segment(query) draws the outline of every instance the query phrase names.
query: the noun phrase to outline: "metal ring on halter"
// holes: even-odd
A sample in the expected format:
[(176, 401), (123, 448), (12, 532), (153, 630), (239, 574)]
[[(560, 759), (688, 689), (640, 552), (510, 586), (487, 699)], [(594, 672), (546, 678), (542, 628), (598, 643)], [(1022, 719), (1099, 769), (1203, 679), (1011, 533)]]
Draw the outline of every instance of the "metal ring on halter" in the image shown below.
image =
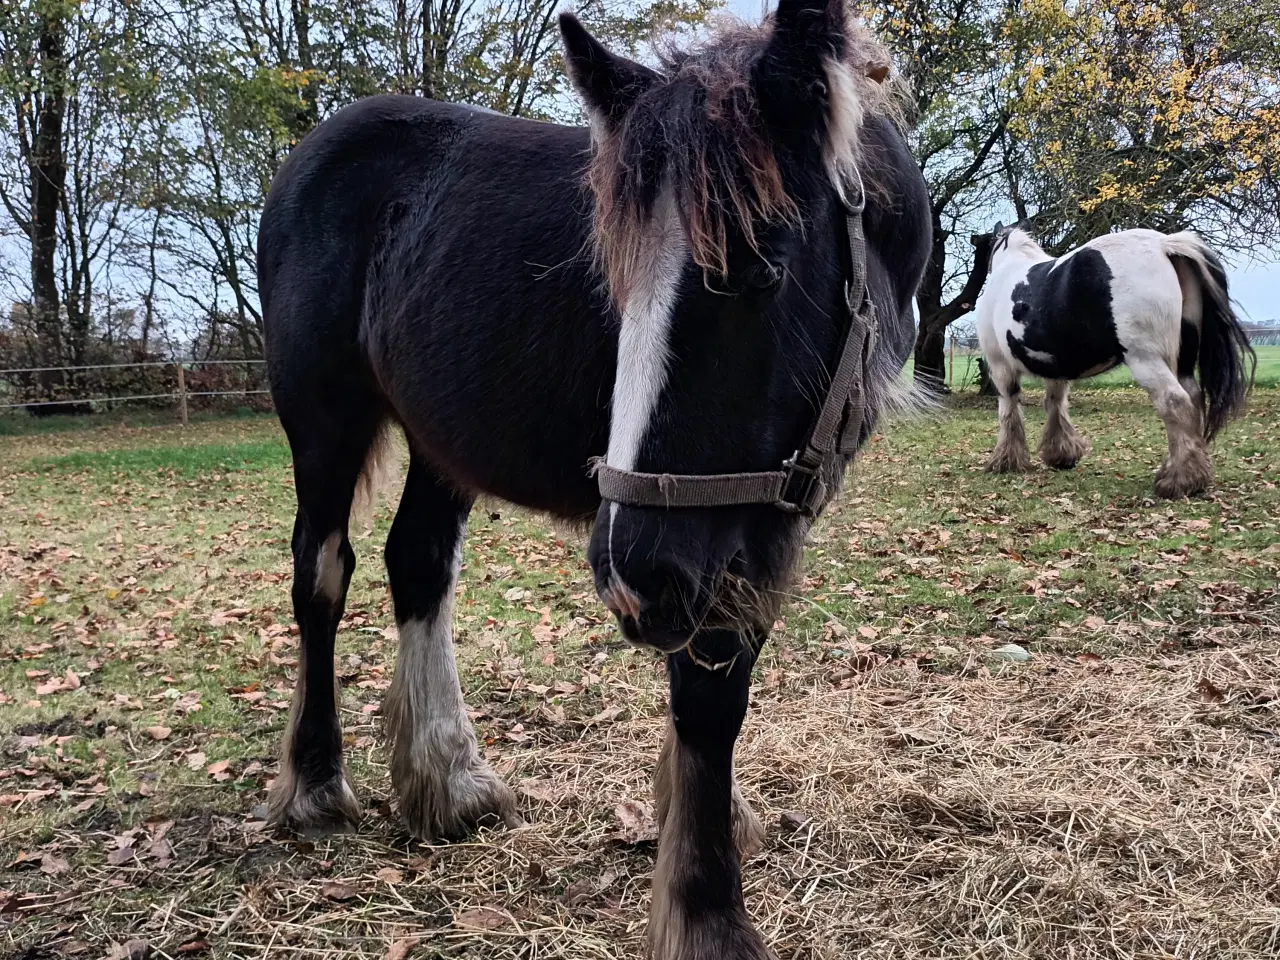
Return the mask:
[(864, 182), (859, 168), (855, 165), (852, 172), (856, 178), (858, 190), (858, 198), (856, 204), (850, 202), (843, 188), (838, 192), (847, 214), (856, 216), (862, 214), (866, 207), (866, 191)]

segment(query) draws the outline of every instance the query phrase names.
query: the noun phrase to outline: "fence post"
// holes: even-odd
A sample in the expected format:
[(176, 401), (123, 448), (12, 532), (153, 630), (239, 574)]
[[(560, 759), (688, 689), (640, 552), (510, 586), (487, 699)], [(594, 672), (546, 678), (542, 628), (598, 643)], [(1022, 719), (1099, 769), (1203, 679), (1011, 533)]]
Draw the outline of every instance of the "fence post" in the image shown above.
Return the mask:
[(180, 412), (181, 422), (184, 427), (188, 425), (188, 413), (187, 396), (183, 363), (180, 360), (177, 364), (178, 382), (178, 389), (180, 404)]
[(953, 334), (950, 338), (950, 356), (948, 368), (948, 387), (949, 391), (954, 390), (955, 356), (955, 348), (956, 338)]

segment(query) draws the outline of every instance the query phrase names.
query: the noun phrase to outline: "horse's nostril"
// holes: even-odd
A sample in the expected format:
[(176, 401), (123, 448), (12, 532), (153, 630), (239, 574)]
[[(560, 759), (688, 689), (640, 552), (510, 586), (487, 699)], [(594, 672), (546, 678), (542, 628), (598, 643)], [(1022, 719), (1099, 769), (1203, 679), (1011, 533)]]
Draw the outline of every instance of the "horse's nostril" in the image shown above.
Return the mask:
[(639, 597), (623, 582), (615, 577), (603, 593), (601, 597), (607, 608), (618, 617), (630, 617), (636, 620), (642, 612), (643, 604)]

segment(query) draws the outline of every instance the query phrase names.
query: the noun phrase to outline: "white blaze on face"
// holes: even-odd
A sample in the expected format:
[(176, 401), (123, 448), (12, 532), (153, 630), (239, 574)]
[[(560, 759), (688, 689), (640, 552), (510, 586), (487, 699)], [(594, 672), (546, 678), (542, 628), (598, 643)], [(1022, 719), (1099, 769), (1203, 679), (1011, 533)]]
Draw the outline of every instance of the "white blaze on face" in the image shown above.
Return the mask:
[[(667, 379), (670, 331), (680, 280), (687, 256), (687, 245), (671, 190), (664, 190), (657, 202), (649, 226), (650, 232), (641, 254), (645, 262), (636, 265), (635, 278), (622, 310), (615, 384), (613, 393), (610, 432), (606, 463), (619, 470), (635, 470), (642, 444)], [(639, 605), (616, 572), (612, 578), (614, 602), (628, 614), (638, 614)], [(611, 571), (613, 567), (613, 529), (620, 505), (610, 504), (608, 545)]]
[(622, 311), (615, 386), (613, 392), (610, 437), (606, 460), (609, 465), (620, 470), (635, 470), (644, 437), (666, 381), (668, 364), (669, 334), (680, 278), (687, 256), (687, 247), (671, 191), (664, 191), (657, 203), (649, 227), (650, 232), (641, 254), (646, 262), (636, 265), (635, 278)]

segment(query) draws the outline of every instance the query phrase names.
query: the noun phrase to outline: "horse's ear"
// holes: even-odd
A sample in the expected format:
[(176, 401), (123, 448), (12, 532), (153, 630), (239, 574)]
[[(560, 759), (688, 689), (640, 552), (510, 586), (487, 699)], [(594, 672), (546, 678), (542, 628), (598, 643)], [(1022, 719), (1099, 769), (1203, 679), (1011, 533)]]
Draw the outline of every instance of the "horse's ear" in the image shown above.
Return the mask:
[(793, 73), (802, 74), (823, 69), (822, 59), (830, 57), (843, 58), (847, 41), (847, 28), (845, 0), (780, 0), (774, 19), (774, 31), (765, 56), (778, 65), (790, 68)]
[(594, 121), (603, 123), (610, 128), (616, 127), (626, 113), (641, 95), (660, 79), (657, 73), (627, 58), (612, 53), (593, 37), (573, 14), (565, 12), (559, 15), (559, 25), (564, 45), (564, 58), (569, 76)]
[(808, 131), (818, 119), (818, 114), (830, 111), (832, 102), (830, 64), (843, 64), (847, 44), (845, 0), (780, 0), (774, 19), (772, 36), (756, 68), (755, 77), (756, 92), (766, 120), (776, 131)]
[(992, 232), (993, 236), (998, 236), (1005, 228), (1002, 221), (998, 221), (995, 225)]

